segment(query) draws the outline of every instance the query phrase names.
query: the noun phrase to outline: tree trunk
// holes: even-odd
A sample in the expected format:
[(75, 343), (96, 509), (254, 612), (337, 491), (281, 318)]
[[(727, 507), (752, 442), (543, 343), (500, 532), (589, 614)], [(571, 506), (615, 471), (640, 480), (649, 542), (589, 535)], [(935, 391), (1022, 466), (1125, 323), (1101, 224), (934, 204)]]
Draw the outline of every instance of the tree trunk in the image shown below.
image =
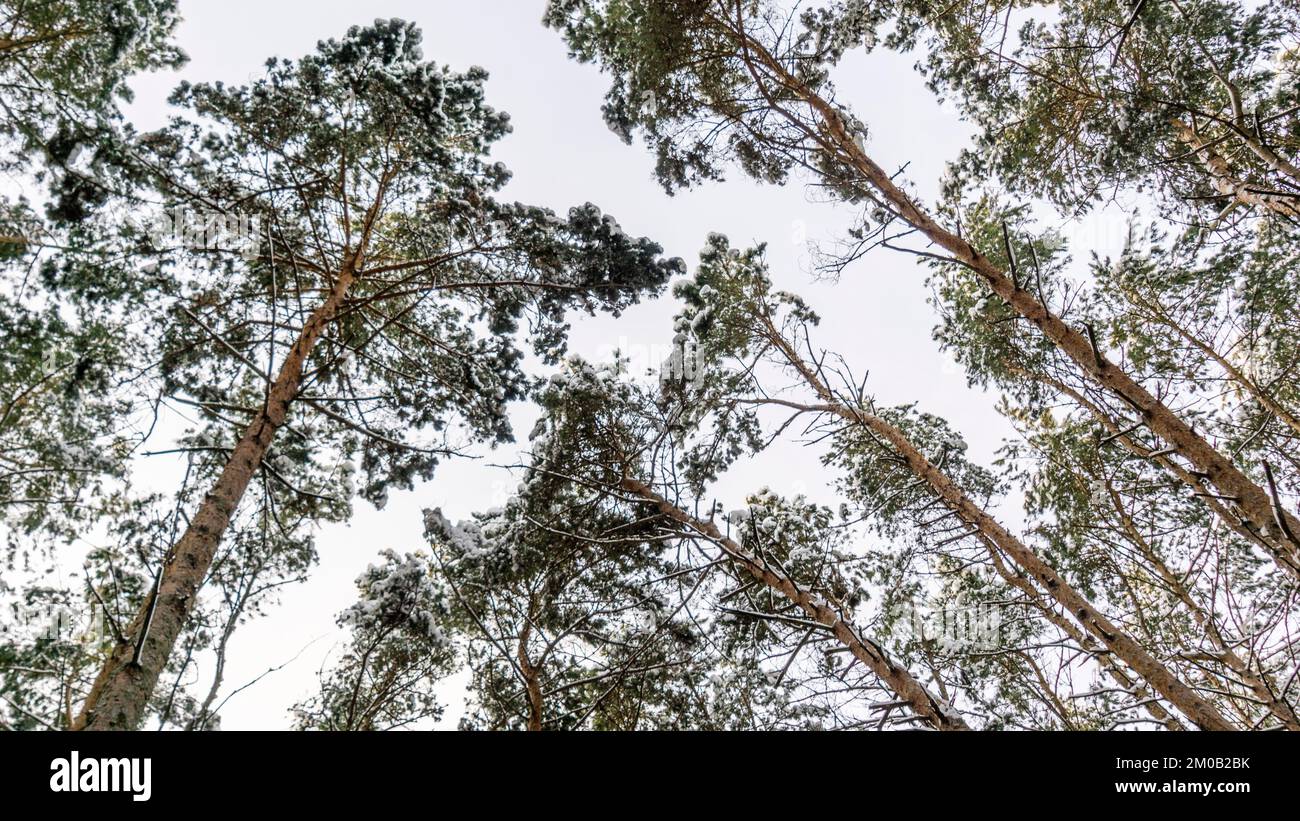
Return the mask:
[[(1030, 321), (1086, 374), (1136, 411), (1142, 423), (1192, 464), (1199, 475), (1225, 500), (1236, 506), (1235, 512), (1269, 551), (1278, 566), (1300, 577), (1300, 519), (1274, 502), (1273, 498), (1164, 404), (1135, 381), (1124, 369), (1108, 360), (1084, 334), (1069, 325), (960, 236), (945, 229), (923, 210), (869, 157), (853, 137), (838, 109), (790, 72), (761, 44), (739, 27), (731, 30), (746, 61), (757, 60), (781, 86), (804, 101), (820, 119), (820, 131), (804, 126), (819, 143), (851, 164), (901, 218), (982, 278), (990, 289), (1020, 316)], [(784, 111), (787, 117), (798, 123), (796, 115)]]
[[(1292, 706), (1277, 694), (1268, 676), (1256, 673), (1230, 649), (1210, 620), (1212, 614), (1206, 612), (1193, 598), (1183, 583), (1155, 552), (1153, 547), (1142, 537), (1132, 519), (1124, 510), (1117, 493), (1111, 488), (1112, 504), (1115, 508), (1130, 542), (1134, 544), (1166, 585), (1191, 611), (1198, 624), (1206, 629), (1207, 635), (1221, 653), (1220, 659), (1248, 685), (1259, 700), (1291, 730), (1300, 730), (1300, 718)], [(1117, 443), (1135, 455), (1146, 457), (1145, 453), (1133, 443), (1116, 421), (1072, 388), (1052, 378), (1017, 368), (1017, 372), (1025, 378), (1038, 381), (1069, 396), (1092, 415), (1115, 439)], [(1175, 463), (1164, 465), (1183, 482), (1194, 487), (1196, 482), (1183, 468)], [(1233, 530), (1249, 540), (1257, 541), (1253, 534), (1239, 525)], [(1159, 457), (1153, 461), (1164, 462), (1167, 457)], [(1220, 504), (1215, 500), (1209, 500), (1212, 507)]]
[(841, 122), (838, 127), (855, 152), (860, 168), (906, 220), (973, 270), (1018, 314), (1031, 321), (1089, 376), (1137, 411), (1142, 423), (1189, 461), (1224, 500), (1234, 504), (1241, 518), (1268, 548), (1278, 566), (1294, 575), (1300, 575), (1300, 550), (1290, 534), (1300, 535), (1300, 520), (1286, 510), (1275, 510), (1272, 497), (1170, 410), (1095, 347), (1085, 335), (1066, 324), (1032, 294), (1013, 283), (1010, 277), (963, 239), (943, 229), (915, 207), (907, 196), (848, 138)]
[(1153, 719), (1171, 731), (1183, 731), (1184, 727), (1175, 716), (1169, 713), (1159, 701), (1150, 698), (1145, 686), (1132, 678), (1127, 670), (1109, 652), (1099, 647), (1093, 638), (1060, 613), (1059, 609), (1042, 600), (1040, 591), (1023, 575), (1008, 568), (996, 550), (989, 550), (991, 559), (996, 571), (1004, 580), (1024, 593), (1044, 617), (1088, 653), (1120, 688), (1132, 694), (1143, 706)]
[(644, 483), (626, 476), (621, 483), (621, 487), (654, 505), (662, 514), (694, 530), (720, 546), (729, 556), (754, 578), (782, 595), (801, 609), (812, 619), (823, 625), (892, 691), (932, 727), (941, 730), (970, 730), (969, 726), (952, 708), (938, 700), (903, 667), (893, 661), (882, 647), (863, 637), (828, 603), (799, 588), (791, 579), (773, 570), (732, 539), (723, 536), (713, 523), (696, 518), (677, 507)]
[(529, 707), (527, 731), (539, 731), (543, 730), (544, 700), (541, 688), (539, 672), (530, 659), (526, 648), (531, 632), (533, 613), (530, 605), (528, 619), (523, 627), (517, 645), (517, 657), (520, 673), (524, 681)]
[(165, 561), (156, 590), (147, 598), (125, 634), (131, 640), (117, 645), (104, 662), (73, 729), (102, 730), (136, 729), (145, 715), (152, 692), (193, 607), (219, 545), (246, 490), (261, 465), (298, 392), (305, 365), (318, 340), (344, 300), (361, 267), (371, 231), (382, 205), (384, 180), (365, 218), (356, 250), (347, 250), (344, 262), (325, 301), (308, 318), (269, 389), (266, 402), (250, 422), (217, 479)]
[(906, 460), (911, 470), (937, 493), (949, 507), (1038, 582), (1054, 600), (1072, 614), (1082, 627), (1099, 640), (1201, 729), (1225, 731), (1235, 729), (1213, 707), (1174, 675), (1126, 633), (1110, 621), (1031, 549), (1008, 532), (988, 514), (975, 504), (944, 474), (924, 457), (898, 429), (876, 417), (841, 406), (834, 406), (843, 418), (861, 423), (890, 443)]
[[(1132, 454), (1162, 467), (1194, 492), (1199, 486), (1198, 477), (1174, 460), (1167, 454), (1155, 454), (1142, 448), (1134, 441), (1132, 432), (1126, 432), (1127, 428), (1078, 391), (1051, 377), (1012, 366), (1014, 371), (1025, 378), (1040, 382), (1069, 397), (1093, 416), (1116, 443)], [(1267, 551), (1272, 549), (1248, 524), (1232, 514), (1221, 500), (1212, 497), (1204, 498), (1204, 504), (1236, 533), (1248, 542), (1262, 545)], [(1300, 578), (1300, 565), (1292, 565), (1289, 561), (1284, 567)]]
[(1203, 607), (1179, 577), (1156, 552), (1155, 548), (1140, 532), (1132, 518), (1123, 507), (1123, 502), (1116, 490), (1108, 488), (1110, 497), (1128, 537), (1168, 589), (1184, 604), (1215, 650), (1214, 655), (1249, 688), (1257, 700), (1290, 731), (1300, 730), (1300, 718), (1291, 704), (1278, 694), (1276, 682), (1262, 670), (1258, 673), (1233, 649), (1233, 645), (1218, 628), (1214, 614)]
[(1241, 204), (1271, 212), (1292, 220), (1300, 217), (1300, 202), (1295, 195), (1270, 192), (1236, 179), (1225, 159), (1201, 139), (1194, 128), (1177, 118), (1172, 118), (1170, 122), (1180, 140), (1195, 153), (1210, 176), (1214, 189), (1219, 193)]
[(1149, 683), (1151, 687), (1202, 729), (1227, 731), (1235, 729), (1213, 706), (1180, 680), (1125, 632), (1108, 619), (1030, 548), (1004, 528), (989, 514), (973, 502), (951, 478), (928, 460), (902, 431), (877, 415), (841, 404), (765, 316), (766, 336), (826, 404), (821, 409), (863, 426), (885, 441), (902, 456), (913, 475), (922, 480), (943, 500), (947, 507), (975, 529), (988, 548), (998, 550), (1027, 573), (1088, 632)]

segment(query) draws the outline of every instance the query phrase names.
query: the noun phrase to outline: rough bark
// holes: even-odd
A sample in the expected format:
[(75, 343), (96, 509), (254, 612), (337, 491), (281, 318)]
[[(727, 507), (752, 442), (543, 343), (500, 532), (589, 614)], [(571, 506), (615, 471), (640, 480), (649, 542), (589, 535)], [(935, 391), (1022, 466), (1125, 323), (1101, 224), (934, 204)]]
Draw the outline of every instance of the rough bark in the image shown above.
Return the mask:
[[(1191, 490), (1196, 491), (1200, 486), (1198, 477), (1171, 458), (1169, 454), (1153, 453), (1139, 444), (1128, 429), (1081, 393), (1056, 379), (1016, 367), (1015, 371), (1027, 379), (1032, 379), (1061, 392), (1087, 411), (1105, 428), (1111, 440), (1132, 454), (1161, 466)], [(1270, 546), (1238, 516), (1228, 509), (1221, 500), (1211, 497), (1203, 499), (1206, 506), (1235, 532), (1248, 542), (1262, 546), (1266, 550), (1271, 550)], [(1300, 579), (1300, 564), (1287, 561), (1282, 565), (1287, 571)]]
[(1002, 578), (1027, 596), (1039, 612), (1093, 658), (1112, 681), (1139, 701), (1152, 718), (1170, 731), (1183, 731), (1185, 726), (1157, 700), (1151, 698), (1148, 689), (1139, 681), (1135, 680), (1125, 668), (1108, 652), (1097, 644), (1095, 640), (1062, 614), (1060, 610), (1043, 600), (1041, 593), (1027, 577), (1010, 569), (996, 550), (989, 550), (994, 568)]
[(1075, 589), (1033, 550), (1008, 531), (994, 518), (968, 497), (950, 477), (927, 459), (901, 430), (878, 416), (839, 402), (818, 376), (771, 324), (770, 319), (764, 318), (766, 336), (826, 404), (817, 408), (864, 427), (890, 445), (906, 462), (911, 473), (924, 482), (944, 501), (945, 505), (978, 533), (986, 546), (1004, 555), (1027, 574), (1088, 633), (1145, 680), (1157, 692), (1201, 729), (1223, 731), (1236, 729), (1213, 706), (1183, 682)]
[(517, 646), (517, 657), (520, 673), (524, 681), (529, 707), (529, 714), (527, 728), (530, 732), (543, 730), (544, 704), (543, 694), (541, 689), (539, 672), (530, 659), (527, 650), (527, 643), (531, 633), (531, 622), (532, 614), (530, 609), (529, 617), (530, 622), (525, 624), (519, 638)]
[(762, 44), (746, 34), (743, 25), (733, 24), (731, 34), (737, 39), (742, 56), (756, 74), (760, 65), (777, 83), (803, 101), (819, 119), (818, 130), (801, 122), (795, 115), (776, 105), (777, 111), (808, 131), (820, 145), (852, 166), (898, 216), (981, 278), (989, 289), (1019, 315), (1032, 323), (1087, 375), (1134, 410), (1140, 421), (1190, 463), (1195, 471), (1222, 500), (1230, 503), (1280, 567), (1294, 574), (1300, 563), (1300, 518), (1274, 504), (1272, 497), (1162, 402), (1093, 345), (1084, 333), (1070, 326), (1036, 297), (959, 235), (947, 230), (921, 208), (865, 151), (855, 139), (838, 108), (788, 71)]
[(262, 464), (278, 429), (282, 426), (297, 395), (305, 364), (319, 339), (341, 305), (362, 266), (371, 231), (382, 204), (383, 185), (368, 212), (356, 248), (348, 251), (327, 297), (308, 318), (270, 386), (265, 403), (246, 428), (216, 480), (165, 561), (154, 593), (146, 599), (126, 633), (128, 641), (118, 643), (104, 662), (73, 729), (100, 730), (125, 730), (138, 728), (159, 677), (194, 606), (219, 545), (246, 490)]
[[(1237, 674), (1263, 704), (1291, 730), (1300, 730), (1295, 709), (1277, 694), (1277, 688), (1268, 676), (1256, 673), (1228, 645), (1211, 620), (1212, 616), (1194, 598), (1176, 573), (1163, 562), (1151, 546), (1140, 534), (1129, 516), (1124, 511), (1117, 494), (1111, 489), (1112, 501), (1124, 526), (1125, 532), (1164, 583), (1190, 610), (1194, 619), (1206, 632), (1208, 638), (1223, 655), (1219, 659)], [(1126, 434), (1116, 421), (1074, 389), (1052, 378), (1017, 368), (1017, 372), (1025, 378), (1035, 380), (1067, 395), (1097, 419), (1115, 441), (1131, 453), (1146, 458), (1152, 458)], [(1162, 465), (1191, 488), (1196, 486), (1195, 479), (1184, 469), (1162, 455), (1151, 459)], [(1232, 530), (1250, 541), (1257, 541), (1256, 536), (1238, 524)], [(1225, 511), (1216, 511), (1230, 523), (1237, 520)], [(1210, 500), (1211, 505), (1219, 505), (1218, 500)]]
[(654, 505), (660, 513), (699, 533), (720, 546), (730, 558), (754, 578), (780, 594), (800, 608), (808, 617), (824, 626), (893, 692), (931, 726), (940, 730), (970, 730), (969, 726), (952, 708), (937, 699), (902, 666), (896, 663), (878, 644), (862, 636), (826, 601), (802, 589), (789, 578), (771, 568), (733, 540), (724, 536), (712, 522), (698, 519), (670, 502), (648, 485), (634, 478), (625, 477), (620, 484), (623, 489)]
[(1176, 118), (1172, 118), (1170, 122), (1180, 140), (1194, 152), (1210, 176), (1211, 183), (1217, 192), (1243, 205), (1264, 210), (1288, 218), (1300, 218), (1300, 201), (1296, 195), (1269, 191), (1237, 179), (1225, 159), (1202, 139), (1192, 126)]
[(1198, 727), (1208, 730), (1234, 730), (1218, 711), (1172, 673), (1123, 630), (1113, 623), (1032, 550), (1003, 527), (961, 491), (950, 478), (925, 458), (900, 431), (877, 417), (839, 405), (830, 405), (830, 409), (845, 419), (863, 424), (895, 448), (907, 462), (910, 469), (939, 495), (949, 507), (1028, 574), (1088, 632), (1138, 674)]
[(1157, 553), (1154, 546), (1142, 535), (1124, 507), (1118, 492), (1110, 488), (1109, 493), (1127, 536), (1163, 583), (1189, 611), (1215, 651), (1214, 657), (1235, 674), (1242, 684), (1249, 688), (1255, 698), (1290, 731), (1300, 730), (1300, 719), (1292, 705), (1279, 695), (1275, 681), (1262, 672), (1258, 672), (1240, 656), (1219, 629), (1213, 613), (1204, 608), (1175, 572), (1169, 567)]

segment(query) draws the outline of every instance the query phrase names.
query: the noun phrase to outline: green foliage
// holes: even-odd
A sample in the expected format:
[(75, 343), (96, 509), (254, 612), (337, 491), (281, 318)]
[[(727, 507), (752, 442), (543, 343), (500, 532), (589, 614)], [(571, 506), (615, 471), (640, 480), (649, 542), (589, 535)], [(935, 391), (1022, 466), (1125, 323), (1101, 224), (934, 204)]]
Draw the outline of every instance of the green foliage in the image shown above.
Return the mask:
[(1266, 187), (1289, 185), (1251, 145), (1288, 156), (1300, 145), (1292, 110), (1296, 102), (1294, 38), (1297, 22), (1293, 3), (1245, 4), (1223, 0), (1133, 4), (1101, 0), (1036, 7), (1036, 3), (958, 4), (942, 16), (931, 16), (922, 4), (903, 4), (900, 46), (926, 46), (921, 64), (936, 92), (951, 95), (980, 130), (975, 146), (965, 152), (954, 170), (954, 184), (980, 184), (994, 179), (1011, 191), (1046, 197), (1072, 213), (1088, 210), (1120, 189), (1155, 190), (1166, 208), (1199, 212), (1206, 221), (1227, 204), (1209, 193), (1203, 161), (1179, 141), (1171, 119), (1196, 124), (1221, 153), (1230, 158), (1238, 178)]

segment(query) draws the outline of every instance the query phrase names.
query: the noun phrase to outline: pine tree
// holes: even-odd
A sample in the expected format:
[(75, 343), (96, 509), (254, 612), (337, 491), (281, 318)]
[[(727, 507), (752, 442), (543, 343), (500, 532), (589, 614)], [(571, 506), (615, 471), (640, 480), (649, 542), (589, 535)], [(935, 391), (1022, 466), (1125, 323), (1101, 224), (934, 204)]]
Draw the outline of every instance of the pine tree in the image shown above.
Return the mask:
[[(143, 353), (119, 315), (70, 297), (47, 279), (62, 254), (78, 253), (93, 243), (78, 222), (106, 196), (113, 174), (106, 169), (123, 126), (117, 102), (130, 97), (127, 80), (135, 72), (178, 67), (186, 58), (169, 40), (177, 21), (174, 1), (125, 3), (100, 0), (73, 0), (69, 2), (7, 3), (0, 10), (0, 140), (0, 169), (10, 182), (0, 203), (0, 331), (7, 342), (0, 363), (0, 514), (21, 533), (42, 524), (70, 530), (85, 525), (91, 492), (107, 478), (121, 478), (128, 449), (121, 426), (129, 404), (122, 389), (132, 376), (125, 364)], [(48, 197), (44, 213), (28, 196)]]
[(103, 535), (105, 544), (121, 543), (117, 534), (136, 517), (146, 518), (154, 500), (133, 498), (127, 486), (130, 462), (142, 438), (137, 424), (149, 411), (149, 396), (141, 388), (141, 364), (149, 361), (150, 347), (119, 307), (64, 290), (59, 283), (73, 258), (94, 259), (78, 271), (93, 280), (123, 260), (95, 253), (106, 218), (101, 209), (131, 176), (114, 159), (128, 129), (117, 106), (131, 97), (127, 82), (137, 72), (179, 67), (186, 58), (169, 40), (178, 20), (173, 2), (87, 2), (5, 3), (0, 11), (0, 144), (0, 170), (7, 179), (0, 208), (0, 333), (6, 342), (0, 356), (0, 521), (5, 529), (6, 606), (13, 623), (28, 628), (5, 633), (0, 691), (14, 726), (67, 728), (75, 718), (69, 704), (80, 699), (87, 674), (96, 664), (99, 634), (87, 617), (102, 620), (105, 600), (116, 605), (148, 587), (133, 551), (107, 559), (111, 548), (92, 549), (88, 567), (59, 577), (54, 574), (62, 544)]
[(212, 455), (207, 493), (162, 561), (159, 580), (105, 663), (82, 711), (81, 727), (135, 727), (250, 484), (258, 476), (314, 508), (297, 525), (345, 515), (350, 495), (322, 491), (345, 474), (358, 474), (360, 496), (381, 506), (390, 487), (408, 487), (472, 441), (508, 441), (504, 404), (523, 397), (527, 384), (512, 337), (525, 317), (534, 327), (532, 342), (544, 357), (562, 346), (565, 310), (618, 310), (659, 287), (677, 265), (648, 240), (632, 238), (589, 203), (561, 218), (542, 208), (499, 202), (491, 196), (510, 176), (504, 166), (484, 159), (489, 145), (509, 131), (508, 117), (483, 103), (481, 69), (458, 74), (423, 61), (416, 27), (396, 20), (354, 29), (298, 61), (269, 60), (266, 76), (246, 87), (183, 85), (172, 98), (195, 115), (135, 142), (137, 161), (157, 169), (152, 184), (171, 205), (171, 213), (138, 226), (133, 239), (159, 263), (147, 299), (175, 294), (161, 338), (164, 392), (202, 411), (207, 421), (186, 449)]
[(1121, 189), (1155, 188), (1163, 208), (1216, 231), (1263, 216), (1293, 223), (1300, 173), (1293, 161), (1297, 150), (1294, 34), (1299, 22), (1295, 3), (1247, 4), (1201, 0), (1132, 4), (1104, 0), (1071, 4), (1051, 17), (1032, 12), (1011, 23), (1006, 3), (958, 4), (939, 17), (927, 14), (922, 4), (902, 4), (894, 46), (926, 49), (921, 65), (935, 90), (956, 99), (981, 132), (956, 166), (970, 180), (996, 179), (1009, 190), (1046, 196), (1072, 214), (1088, 210)]
[[(802, 401), (757, 380), (734, 400), (835, 418), (842, 426), (831, 429), (835, 442), (832, 461), (846, 470), (845, 491), (848, 498), (882, 516), (897, 515), (919, 500), (938, 517), (931, 523), (950, 527), (953, 533), (941, 533), (944, 545), (969, 540), (987, 554), (987, 559), (1008, 578), (1027, 579), (1039, 596), (1055, 603), (1093, 643), (1101, 644), (1197, 725), (1208, 730), (1232, 727), (1221, 714), (1046, 560), (1041, 552), (1011, 532), (979, 501), (993, 495), (989, 479), (959, 457), (962, 446), (941, 421), (903, 409), (877, 409), (861, 384), (853, 384), (825, 363), (832, 357), (815, 349), (807, 329), (818, 322), (816, 315), (796, 295), (773, 294), (760, 251), (733, 252), (723, 238), (714, 237), (692, 287), (684, 290), (690, 303), (684, 315), (705, 333), (718, 333), (723, 345), (705, 347), (705, 356), (758, 363), (768, 356), (775, 366), (787, 370), (812, 397)], [(835, 389), (832, 379), (844, 381), (843, 388)], [(751, 366), (746, 373), (761, 373)]]
[(998, 245), (977, 245), (958, 225), (944, 226), (941, 212), (928, 208), (865, 151), (867, 127), (836, 101), (830, 71), (849, 49), (873, 46), (886, 9), (850, 2), (790, 14), (770, 3), (699, 2), (683, 4), (625, 0), (556, 0), (549, 7), (545, 22), (563, 32), (576, 58), (600, 63), (613, 76), (604, 111), (608, 125), (627, 140), (639, 129), (658, 156), (658, 177), (669, 190), (719, 176), (730, 161), (758, 179), (779, 182), (799, 167), (849, 202), (868, 205), (872, 214), (860, 229), (860, 249), (887, 241), (888, 232), (905, 228), (919, 233), (940, 250), (908, 249), (924, 258), (938, 257), (968, 270), (983, 290), (1043, 336), (1082, 375), (1106, 391), (1161, 442), (1160, 450), (1179, 455), (1218, 515), (1246, 532), (1285, 571), (1300, 578), (1300, 522), (1267, 487), (1263, 471), (1240, 465), (1147, 386), (1121, 360), (1109, 356), (1093, 330), (1067, 320), (1045, 302), (1011, 259), (1000, 265), (993, 256)]
[(432, 576), (428, 563), (415, 554), (401, 557), (391, 551), (383, 553), (383, 565), (372, 565), (358, 581), (360, 600), (340, 616), (340, 622), (350, 627), (353, 635), (340, 660), (322, 678), (320, 694), (294, 708), (298, 728), (353, 731), (385, 730), (414, 726), (441, 716), (443, 710), (431, 687), (450, 672), (454, 659), (448, 627), (451, 606), (448, 591)]

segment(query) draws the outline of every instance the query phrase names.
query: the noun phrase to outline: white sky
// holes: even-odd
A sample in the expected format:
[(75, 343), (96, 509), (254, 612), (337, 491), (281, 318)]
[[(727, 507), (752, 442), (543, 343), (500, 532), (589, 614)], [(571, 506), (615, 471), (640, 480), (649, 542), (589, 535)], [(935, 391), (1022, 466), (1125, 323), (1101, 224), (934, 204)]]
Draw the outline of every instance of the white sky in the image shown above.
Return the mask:
[[(758, 186), (734, 173), (730, 181), (668, 198), (652, 178), (652, 158), (641, 146), (626, 147), (604, 126), (599, 109), (607, 82), (594, 67), (571, 62), (559, 34), (540, 26), (541, 0), (343, 2), (316, 0), (182, 0), (178, 42), (192, 59), (182, 72), (137, 78), (128, 115), (142, 130), (158, 126), (167, 114), (166, 95), (180, 79), (238, 84), (257, 76), (268, 56), (299, 57), (319, 41), (382, 16), (415, 21), (423, 29), (425, 57), (461, 70), (477, 64), (489, 70), (488, 102), (511, 113), (514, 130), (492, 153), (515, 173), (504, 196), (562, 211), (589, 200), (615, 216), (628, 234), (650, 236), (692, 266), (708, 231), (725, 232), (736, 247), (766, 240), (775, 284), (802, 293), (824, 319), (817, 342), (844, 355), (858, 372), (870, 370), (869, 387), (883, 404), (918, 401), (921, 408), (944, 416), (969, 440), (974, 460), (987, 464), (1009, 427), (993, 410), (993, 397), (968, 390), (961, 372), (941, 355), (929, 334), (936, 319), (925, 299), (924, 272), (911, 257), (880, 251), (853, 265), (838, 284), (814, 283), (807, 269), (808, 250), (801, 239), (831, 239), (851, 215), (847, 208), (812, 202), (804, 185)], [(287, 727), (289, 706), (314, 691), (317, 671), (343, 638), (333, 616), (354, 599), (353, 580), (382, 548), (411, 552), (423, 546), (421, 508), (439, 506), (454, 520), (502, 503), (514, 479), (485, 463), (516, 461), (509, 450), (442, 466), (433, 481), (409, 493), (394, 492), (383, 512), (359, 501), (351, 524), (322, 527), (318, 536), (320, 563), (306, 583), (286, 590), (279, 608), (235, 632), (222, 697), (274, 666), (286, 665), (231, 700), (222, 713), (226, 729)], [(930, 199), (947, 160), (953, 158), (969, 132), (950, 109), (941, 109), (911, 67), (913, 58), (883, 52), (850, 56), (835, 76), (841, 95), (872, 128), (867, 149), (889, 170), (910, 160), (908, 175)], [(637, 356), (669, 341), (674, 301), (669, 296), (628, 312), (621, 318), (578, 318), (570, 349), (591, 359), (605, 359), (616, 346)], [(719, 498), (728, 509), (740, 506), (743, 495), (765, 484), (784, 494), (803, 493), (832, 504), (814, 451), (789, 444), (776, 447), (719, 484)], [(1100, 218), (1072, 232), (1093, 248), (1113, 251), (1123, 239), (1114, 221)], [(517, 437), (526, 438), (536, 412), (521, 405), (515, 413)], [(447, 723), (454, 724), (461, 698), (455, 687), (449, 687)], [(150, 465), (146, 474), (167, 475), (167, 465)], [(205, 664), (199, 681), (204, 689), (212, 669)]]

